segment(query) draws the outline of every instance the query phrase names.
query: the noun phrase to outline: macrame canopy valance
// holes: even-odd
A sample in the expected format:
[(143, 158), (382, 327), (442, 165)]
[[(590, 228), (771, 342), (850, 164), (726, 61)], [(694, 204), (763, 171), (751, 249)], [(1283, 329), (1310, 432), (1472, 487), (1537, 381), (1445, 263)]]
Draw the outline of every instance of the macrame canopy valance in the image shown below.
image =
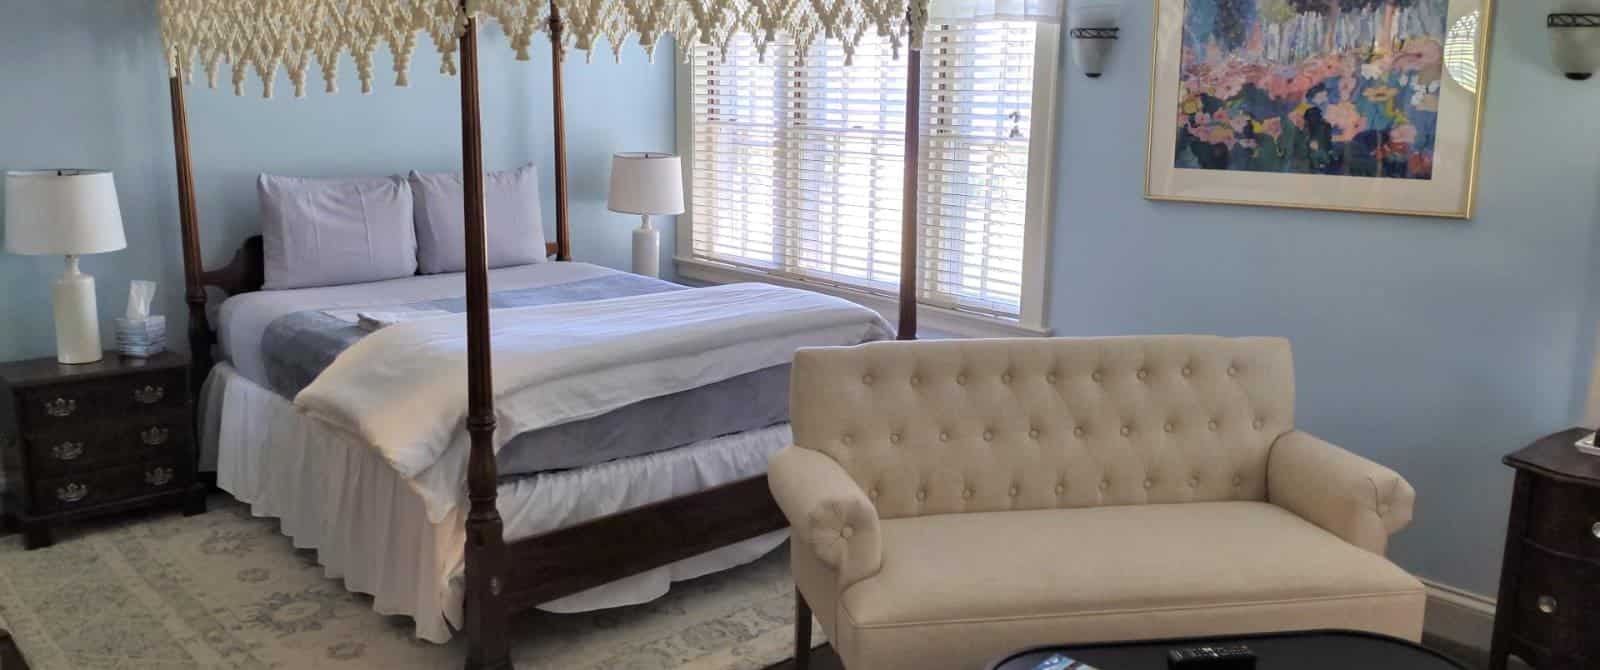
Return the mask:
[(196, 66), (203, 68), (210, 86), (217, 87), (224, 63), (230, 67), (233, 91), (240, 95), (251, 72), (262, 81), (264, 95), (271, 98), (277, 71), (285, 70), (298, 98), (305, 94), (312, 65), (320, 70), (327, 92), (336, 92), (342, 58), (348, 55), (354, 62), (364, 92), (371, 92), (374, 75), (373, 55), (381, 48), (391, 53), (398, 86), (405, 86), (419, 32), (428, 36), (441, 56), (441, 73), (455, 75), (458, 39), (469, 15), (498, 24), (518, 58), (527, 61), (534, 35), (549, 32), (552, 7), (562, 19), (561, 46), (591, 54), (603, 37), (616, 58), (630, 36), (650, 55), (664, 34), (673, 33), (682, 42), (726, 47), (738, 34), (750, 35), (762, 50), (781, 34), (805, 46), (821, 38), (839, 42), (848, 54), (869, 33), (889, 38), (897, 52), (905, 40), (918, 49), (928, 13), (928, 0), (555, 0), (469, 0), (464, 10), (458, 0), (160, 0), (161, 22), (169, 74), (189, 80)]

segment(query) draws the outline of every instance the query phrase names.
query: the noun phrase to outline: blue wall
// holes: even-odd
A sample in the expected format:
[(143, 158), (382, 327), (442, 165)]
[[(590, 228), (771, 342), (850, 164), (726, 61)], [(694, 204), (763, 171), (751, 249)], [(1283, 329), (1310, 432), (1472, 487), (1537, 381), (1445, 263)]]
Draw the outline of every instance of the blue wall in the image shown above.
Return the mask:
[(1416, 523), (1392, 544), (1395, 560), (1422, 576), (1492, 596), (1496, 585), (1512, 474), (1498, 459), (1539, 435), (1574, 423), (1586, 383), (1596, 312), (1589, 290), (1600, 198), (1599, 83), (1570, 83), (1553, 71), (1544, 21), (1548, 2), (1501, 2), (1493, 33), (1476, 216), (1471, 222), (1146, 201), (1142, 197), (1152, 18), (1147, 3), (1127, 3), (1114, 64), (1099, 81), (1085, 78), (1064, 60), (1049, 323), (1062, 335), (1176, 332), (1283, 335), (1293, 339), (1297, 368), (1297, 418), (1301, 427), (1400, 470), (1419, 491)]
[[(124, 308), (129, 279), (153, 279), (161, 282), (160, 311), (177, 318), (183, 314), (182, 271), (167, 82), (153, 0), (0, 0), (0, 170), (40, 167), (96, 167), (115, 170), (130, 248), (124, 251), (84, 258), (84, 270), (97, 276), (103, 331)], [(274, 100), (261, 100), (258, 82), (248, 84), (246, 97), (233, 97), (224, 72), (222, 90), (209, 90), (201, 83), (187, 89), (204, 252), (211, 266), (225, 262), (242, 239), (257, 232), (254, 176), (261, 172), (311, 176), (382, 175), (410, 170), (457, 170), (460, 159), (459, 82), (436, 74), (439, 62), (430, 40), (422, 39), (413, 60), (410, 88), (394, 88), (386, 50), (376, 59), (376, 94), (361, 96), (353, 64), (345, 58), (340, 94), (323, 94), (318, 73), (307, 98), (298, 100), (281, 74)], [(579, 54), (565, 66), (574, 253), (578, 259), (623, 268), (630, 264), (630, 233), (638, 218), (605, 211), (610, 155), (617, 151), (670, 151), (674, 147), (673, 50), (668, 42), (653, 64), (631, 44), (617, 65), (606, 52), (587, 65)], [(536, 162), (545, 185), (544, 218), (552, 241), (554, 220), (549, 51), (536, 43), (532, 62), (517, 62), (496, 27), (485, 28), (481, 61), (486, 163), (492, 170)], [(0, 254), (0, 321), (0, 360), (54, 355), (48, 280), (60, 273), (61, 259)], [(674, 239), (669, 219), (661, 236)]]

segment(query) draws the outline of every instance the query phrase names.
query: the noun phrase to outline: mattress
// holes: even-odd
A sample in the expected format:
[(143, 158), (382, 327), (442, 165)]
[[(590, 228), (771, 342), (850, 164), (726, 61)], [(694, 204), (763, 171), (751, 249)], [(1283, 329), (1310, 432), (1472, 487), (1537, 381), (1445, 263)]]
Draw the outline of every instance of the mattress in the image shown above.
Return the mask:
[[(788, 365), (774, 366), (682, 392), (649, 399), (594, 417), (532, 431), (514, 437), (496, 456), (501, 477), (516, 477), (544, 471), (576, 468), (661, 451), (712, 438), (772, 426), (788, 420)], [(219, 332), (225, 354), (240, 374), (290, 400), (342, 352), (366, 334), (356, 325), (326, 311), (362, 308), (429, 309), (455, 313), (465, 311), (462, 274), (415, 277), (338, 287), (250, 293), (230, 298), (219, 312)], [(491, 303), (494, 308), (532, 306), (637, 295), (684, 289), (675, 284), (581, 263), (543, 263), (490, 271)]]
[[(368, 446), (302, 414), (280, 395), (251, 381), (225, 363), (215, 367), (202, 392), (202, 459), (217, 464), (218, 486), (249, 505), (254, 515), (280, 518), (282, 531), (297, 548), (314, 549), (327, 577), (341, 579), (348, 590), (373, 595), (372, 608), (381, 614), (413, 617), (417, 638), (443, 644), (462, 623), (465, 506), (456, 508), (444, 521), (430, 523), (422, 498)], [(622, 511), (763, 474), (769, 457), (792, 440), (787, 424), (584, 468), (541, 473), (500, 484), (496, 503), (504, 522), (504, 539), (512, 542)], [(672, 583), (752, 562), (783, 543), (788, 531), (779, 531), (717, 549), (539, 606), (549, 612), (575, 612), (648, 602), (665, 594)]]

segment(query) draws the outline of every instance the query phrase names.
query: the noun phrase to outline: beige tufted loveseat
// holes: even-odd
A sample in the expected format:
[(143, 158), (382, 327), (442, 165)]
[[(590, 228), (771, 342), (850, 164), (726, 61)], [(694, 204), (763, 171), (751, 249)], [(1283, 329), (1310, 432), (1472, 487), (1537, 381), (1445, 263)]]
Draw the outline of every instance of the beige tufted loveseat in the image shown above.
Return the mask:
[(1397, 473), (1294, 429), (1294, 383), (1289, 343), (1279, 338), (1151, 337), (891, 342), (798, 351), (792, 370), (792, 423), (796, 444), (773, 456), (770, 469), (771, 490), (793, 526), (792, 568), (804, 611), (808, 602), (846, 666), (854, 670), (906, 668), (978, 668), (1004, 652), (1035, 644), (1178, 637), (1294, 629), (1355, 628), (1416, 640), (1422, 632), (1423, 585), (1383, 557), (1388, 536), (1410, 523), (1414, 492)]

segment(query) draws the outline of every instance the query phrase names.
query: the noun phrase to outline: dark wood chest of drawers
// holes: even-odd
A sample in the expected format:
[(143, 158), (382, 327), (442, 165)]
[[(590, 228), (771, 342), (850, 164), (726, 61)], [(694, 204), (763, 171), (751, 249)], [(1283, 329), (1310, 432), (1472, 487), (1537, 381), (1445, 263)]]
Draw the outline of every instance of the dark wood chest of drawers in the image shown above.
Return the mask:
[(1513, 654), (1537, 668), (1558, 670), (1600, 667), (1600, 457), (1580, 453), (1572, 445), (1590, 431), (1574, 429), (1550, 435), (1505, 458), (1505, 463), (1517, 470), (1491, 650), (1491, 669), (1505, 669), (1507, 656)]
[(87, 516), (154, 505), (183, 504), (188, 514), (204, 510), (204, 487), (196, 483), (196, 448), (187, 356), (169, 352), (149, 359), (123, 358), (109, 352), (102, 361), (83, 365), (60, 365), (53, 358), (0, 364), (0, 467), (6, 477), (5, 510), (25, 534), (25, 544), (29, 549), (50, 545), (52, 527)]

